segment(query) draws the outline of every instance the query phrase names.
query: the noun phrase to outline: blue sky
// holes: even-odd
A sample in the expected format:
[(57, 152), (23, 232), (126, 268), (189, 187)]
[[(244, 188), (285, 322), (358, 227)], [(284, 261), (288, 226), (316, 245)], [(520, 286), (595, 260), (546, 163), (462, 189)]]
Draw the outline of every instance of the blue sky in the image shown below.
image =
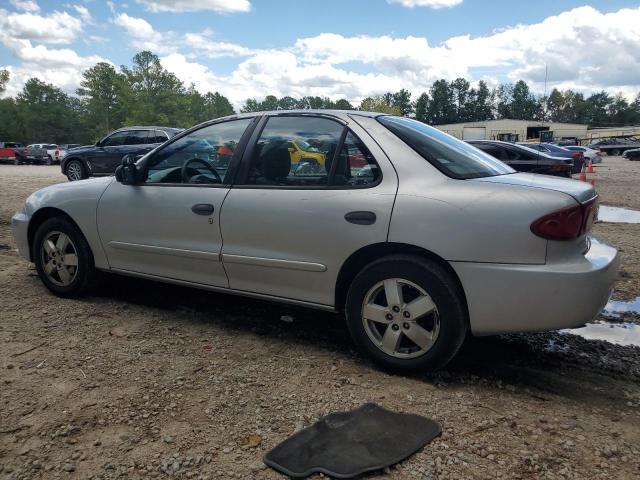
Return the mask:
[(0, 0), (0, 67), (9, 68), (13, 76), (7, 94), (14, 94), (31, 74), (71, 92), (77, 88), (82, 70), (101, 60), (117, 65), (128, 64), (132, 55), (144, 48), (157, 52), (165, 66), (188, 84), (192, 83), (200, 90), (219, 90), (238, 103), (249, 96), (318, 94), (357, 100), (365, 96), (405, 87), (416, 94), (427, 89), (435, 79), (463, 76), (474, 82), (482, 79), (492, 84), (524, 78), (536, 89), (542, 89), (541, 71), (548, 65), (550, 86), (591, 91), (603, 89), (633, 97), (640, 87), (640, 2), (619, 0), (596, 1), (550, 0), (527, 1), (435, 0), (161, 0), (68, 0)]

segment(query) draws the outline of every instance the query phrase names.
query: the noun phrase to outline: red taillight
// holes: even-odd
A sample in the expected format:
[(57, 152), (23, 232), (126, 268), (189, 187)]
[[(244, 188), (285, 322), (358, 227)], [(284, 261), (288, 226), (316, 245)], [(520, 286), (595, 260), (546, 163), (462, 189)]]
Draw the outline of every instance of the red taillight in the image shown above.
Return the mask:
[(59, 152), (60, 154), (59, 150), (55, 150), (54, 154), (56, 157), (59, 156)]
[(22, 154), (27, 155), (28, 151), (27, 148), (23, 148), (22, 150)]
[(572, 156), (575, 160), (579, 160), (583, 157), (583, 153), (581, 152), (574, 152), (573, 154), (572, 152)]
[(579, 237), (590, 230), (597, 217), (597, 203), (595, 198), (584, 204), (565, 208), (546, 215), (534, 221), (530, 227), (532, 233), (543, 238), (551, 240), (570, 240)]

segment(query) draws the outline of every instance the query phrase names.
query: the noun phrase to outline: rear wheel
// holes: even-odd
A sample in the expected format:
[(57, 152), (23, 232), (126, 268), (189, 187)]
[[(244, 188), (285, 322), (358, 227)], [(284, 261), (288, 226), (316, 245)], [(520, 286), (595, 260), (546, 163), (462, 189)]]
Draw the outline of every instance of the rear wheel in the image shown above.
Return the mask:
[(348, 293), (346, 305), (347, 324), (353, 339), (358, 346), (382, 367), (401, 371), (436, 370), (450, 361), (462, 345), (468, 329), (467, 313), (463, 295), (457, 283), (450, 273), (437, 262), (416, 256), (404, 255), (393, 255), (373, 262), (359, 273), (353, 281)]
[(78, 160), (71, 160), (67, 165), (65, 171), (66, 175), (70, 181), (75, 181), (87, 178), (88, 177), (85, 166)]
[(53, 161), (52, 157), (49, 155), (45, 161), (45, 164), (48, 165), (53, 165), (54, 162)]
[(64, 217), (54, 217), (44, 222), (36, 232), (32, 249), (34, 262), (38, 273), (45, 286), (54, 294), (63, 297), (77, 297), (88, 291), (95, 283), (100, 276), (94, 266), (92, 253), (88, 244), (80, 230), (68, 219)]
[(620, 155), (620, 150), (618, 149), (614, 149), (609, 151), (609, 155), (613, 156), (617, 156)]

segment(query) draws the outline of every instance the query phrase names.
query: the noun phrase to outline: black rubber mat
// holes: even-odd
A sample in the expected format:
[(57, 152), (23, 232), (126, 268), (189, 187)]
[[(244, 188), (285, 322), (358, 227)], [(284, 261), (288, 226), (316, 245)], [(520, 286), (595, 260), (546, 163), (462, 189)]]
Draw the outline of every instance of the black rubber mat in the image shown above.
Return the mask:
[(368, 472), (385, 468), (401, 461), (419, 450), (442, 432), (440, 425), (431, 419), (411, 414), (394, 413), (374, 404), (366, 404), (355, 410), (331, 414), (321, 419), (313, 425), (295, 434), (267, 453), (264, 459), (265, 464), (291, 477), (301, 478), (320, 472), (336, 478), (350, 478)]

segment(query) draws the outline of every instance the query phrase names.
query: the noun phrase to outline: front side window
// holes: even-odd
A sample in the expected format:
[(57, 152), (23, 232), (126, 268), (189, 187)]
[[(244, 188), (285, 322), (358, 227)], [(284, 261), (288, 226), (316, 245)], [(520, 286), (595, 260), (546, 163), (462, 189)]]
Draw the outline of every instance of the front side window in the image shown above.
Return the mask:
[(381, 116), (378, 121), (444, 174), (450, 177), (458, 179), (468, 179), (508, 174), (516, 172), (512, 168), (478, 149), (439, 130), (418, 121), (403, 117)]
[(326, 118), (312, 117), (281, 116), (283, 117), (270, 117), (256, 144), (245, 184), (249, 185), (282, 186), (326, 186), (328, 181), (329, 164), (335, 155), (343, 130), (342, 125)]
[(253, 118), (244, 118), (206, 126), (199, 129), (167, 145), (158, 151), (149, 159), (146, 167), (147, 171), (146, 183), (218, 184), (224, 183), (224, 179), (237, 146), (244, 132), (251, 122)]
[(105, 147), (118, 146), (124, 145), (129, 132), (125, 131), (121, 131), (113, 134), (105, 139), (102, 143), (101, 146)]

